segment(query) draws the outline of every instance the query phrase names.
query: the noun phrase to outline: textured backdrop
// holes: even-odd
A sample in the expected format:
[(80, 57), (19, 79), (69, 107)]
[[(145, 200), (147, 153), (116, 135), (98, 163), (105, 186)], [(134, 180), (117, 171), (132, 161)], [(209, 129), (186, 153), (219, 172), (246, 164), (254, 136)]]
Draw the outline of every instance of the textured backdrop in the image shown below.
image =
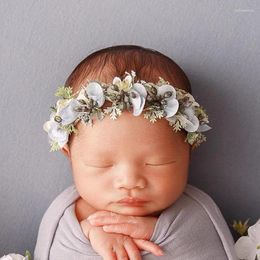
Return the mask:
[(134, 44), (155, 49), (173, 58), (184, 70), (190, 79), (193, 89), (193, 94), (206, 109), (213, 129), (206, 133), (208, 140), (192, 156), (189, 182), (203, 190), (213, 198), (221, 210), (227, 222), (231, 224), (233, 219), (246, 220), (249, 216), (251, 225), (260, 217), (260, 195), (259, 191), (260, 175), (259, 159), (260, 155), (260, 125), (259, 46), (260, 42), (259, 25), (260, 1), (203, 1), (143, 0), (119, 1), (47, 0), (43, 1), (29, 0), (1, 0), (0, 5), (0, 82), (1, 98), (0, 105), (1, 143), (0, 156), (1, 160), (0, 203), (0, 256), (11, 252), (24, 253), (25, 249), (33, 251), (41, 218), (52, 200), (64, 189), (73, 182), (69, 163), (61, 153), (50, 153), (46, 134), (41, 127), (49, 117), (49, 106), (55, 103), (54, 92), (65, 80), (74, 67), (91, 52), (108, 46), (122, 44)]

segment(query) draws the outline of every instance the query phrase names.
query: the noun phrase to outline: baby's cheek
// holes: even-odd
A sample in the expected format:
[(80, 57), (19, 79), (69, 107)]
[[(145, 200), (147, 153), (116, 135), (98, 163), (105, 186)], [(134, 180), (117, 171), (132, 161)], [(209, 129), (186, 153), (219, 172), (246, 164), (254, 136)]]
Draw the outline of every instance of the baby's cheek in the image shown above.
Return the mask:
[(185, 174), (175, 173), (171, 171), (169, 174), (165, 174), (159, 179), (157, 179), (156, 186), (156, 193), (158, 194), (159, 202), (165, 206), (167, 206), (171, 204), (176, 201), (183, 192), (187, 183), (187, 175)]
[(94, 194), (98, 195), (96, 190), (96, 193), (95, 190), (95, 186), (92, 181), (87, 178), (77, 177), (75, 177), (74, 180), (75, 185), (79, 194), (82, 198), (86, 200), (87, 198), (90, 199), (94, 199), (95, 195)]

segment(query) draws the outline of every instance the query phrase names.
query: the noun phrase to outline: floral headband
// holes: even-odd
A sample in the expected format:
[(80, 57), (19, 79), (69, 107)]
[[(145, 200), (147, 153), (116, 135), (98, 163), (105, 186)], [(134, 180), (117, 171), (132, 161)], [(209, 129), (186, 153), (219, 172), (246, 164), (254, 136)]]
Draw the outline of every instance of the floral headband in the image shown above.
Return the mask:
[[(192, 150), (199, 146), (207, 138), (201, 133), (211, 129), (206, 112), (194, 99), (192, 95), (184, 90), (174, 87), (167, 81), (160, 77), (157, 84), (152, 83), (148, 83), (143, 80), (134, 81), (136, 74), (132, 69), (131, 73), (125, 72), (126, 75), (122, 81), (119, 77), (114, 77), (113, 82), (108, 84), (93, 80), (87, 82), (86, 86), (83, 85), (75, 94), (72, 94), (72, 88), (63, 86), (59, 87), (54, 95), (60, 97), (55, 106), (50, 107), (51, 112), (50, 116), (50, 120), (44, 123), (43, 128), (48, 134), (51, 151), (56, 151), (62, 148), (68, 141), (69, 135), (74, 132), (76, 135), (78, 131), (75, 126), (80, 119), (86, 124), (93, 125), (92, 119), (96, 116), (100, 120), (104, 119), (105, 114), (109, 114), (111, 119), (115, 120), (120, 116), (125, 109), (132, 112), (134, 116), (138, 116), (143, 112), (144, 117), (153, 123), (162, 118), (166, 119), (175, 132), (184, 129), (187, 133), (185, 141), (192, 145)], [(102, 107), (106, 100), (112, 102), (111, 106), (104, 109)]]

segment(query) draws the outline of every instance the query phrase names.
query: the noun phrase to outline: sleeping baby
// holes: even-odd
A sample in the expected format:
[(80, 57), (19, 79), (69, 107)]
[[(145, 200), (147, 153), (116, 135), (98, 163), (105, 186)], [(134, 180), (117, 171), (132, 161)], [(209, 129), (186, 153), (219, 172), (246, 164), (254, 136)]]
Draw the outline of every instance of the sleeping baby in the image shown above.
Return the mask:
[(70, 162), (74, 183), (55, 198), (43, 216), (39, 229), (34, 255), (35, 260), (97, 259), (114, 260), (129, 259), (133, 260), (146, 259), (174, 259), (215, 260), (237, 259), (233, 247), (234, 242), (228, 227), (218, 207), (207, 194), (188, 183), (189, 165), (192, 152), (206, 139), (204, 132), (211, 129), (205, 109), (193, 97), (188, 79), (182, 69), (170, 58), (157, 51), (133, 45), (121, 45), (107, 48), (94, 52), (78, 64), (66, 81), (65, 86), (59, 87), (55, 95), (60, 98), (52, 108), (50, 118), (43, 126), (48, 135), (51, 151), (61, 151)]

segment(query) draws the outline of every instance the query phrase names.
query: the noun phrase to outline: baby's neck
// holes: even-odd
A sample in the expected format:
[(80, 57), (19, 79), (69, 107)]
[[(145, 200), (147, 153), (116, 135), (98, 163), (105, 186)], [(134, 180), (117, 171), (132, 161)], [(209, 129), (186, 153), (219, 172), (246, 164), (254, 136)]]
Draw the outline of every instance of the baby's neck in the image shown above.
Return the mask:
[(161, 211), (157, 211), (152, 213), (146, 216), (150, 216), (159, 217), (163, 210), (159, 210)]

